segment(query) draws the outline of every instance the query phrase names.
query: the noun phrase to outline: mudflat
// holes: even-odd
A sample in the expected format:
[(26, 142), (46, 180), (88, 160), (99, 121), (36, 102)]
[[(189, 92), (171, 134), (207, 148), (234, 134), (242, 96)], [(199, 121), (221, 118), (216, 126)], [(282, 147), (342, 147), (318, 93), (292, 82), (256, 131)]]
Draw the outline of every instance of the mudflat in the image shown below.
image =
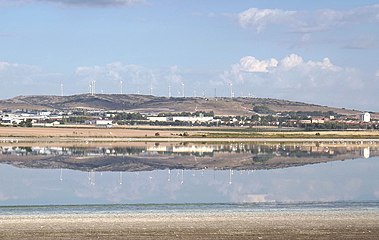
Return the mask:
[(0, 239), (6, 239), (379, 239), (379, 211), (331, 211), (327, 210), (309, 211), (288, 211), (284, 210), (276, 211), (266, 211), (240, 212), (223, 211), (219, 212), (168, 212), (150, 213), (84, 214), (61, 214), (9, 216), (0, 216)]

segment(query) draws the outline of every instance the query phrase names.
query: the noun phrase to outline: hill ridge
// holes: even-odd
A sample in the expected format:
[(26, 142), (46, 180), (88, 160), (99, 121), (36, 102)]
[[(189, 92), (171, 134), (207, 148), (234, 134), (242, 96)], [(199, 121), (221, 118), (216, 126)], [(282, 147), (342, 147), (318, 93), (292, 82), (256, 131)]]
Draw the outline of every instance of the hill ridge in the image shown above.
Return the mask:
[(311, 112), (315, 111), (326, 112), (330, 111), (342, 115), (358, 115), (361, 111), (342, 108), (331, 107), (312, 104), (302, 102), (268, 98), (254, 98), (240, 97), (232, 98), (222, 97), (214, 98), (192, 97), (171, 97), (171, 98), (159, 96), (131, 94), (98, 94), (94, 95), (88, 94), (78, 94), (76, 95), (62, 96), (42, 95), (18, 96), (10, 99), (0, 100), (0, 109), (7, 109), (14, 110), (18, 109), (39, 110), (74, 110), (78, 109), (93, 110), (115, 110), (146, 113), (175, 112), (189, 112), (204, 111), (208, 112), (212, 111), (219, 115), (242, 115), (249, 116), (254, 113), (253, 108), (256, 106), (264, 107), (274, 112), (294, 112), (298, 111)]

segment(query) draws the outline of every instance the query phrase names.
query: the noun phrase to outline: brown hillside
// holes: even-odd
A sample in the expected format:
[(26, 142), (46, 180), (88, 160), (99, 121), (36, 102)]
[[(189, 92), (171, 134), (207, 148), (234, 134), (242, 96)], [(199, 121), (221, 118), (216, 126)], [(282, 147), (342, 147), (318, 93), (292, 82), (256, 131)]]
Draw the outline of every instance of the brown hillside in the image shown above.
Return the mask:
[(10, 99), (0, 100), (0, 109), (19, 109), (40, 110), (42, 109), (51, 110), (55, 109), (60, 110), (73, 110), (77, 109), (98, 110), (122, 110), (134, 112), (150, 113), (171, 112), (180, 112), (213, 111), (218, 115), (249, 115), (253, 114), (253, 106), (264, 106), (274, 112), (307, 111), (318, 111), (325, 112), (332, 111), (339, 114), (346, 115), (358, 115), (361, 111), (343, 109), (317, 105), (291, 101), (265, 98), (204, 98), (195, 98), (191, 97), (185, 98), (171, 98), (146, 95), (124, 94), (99, 94), (92, 96), (88, 94), (64, 96), (21, 96)]

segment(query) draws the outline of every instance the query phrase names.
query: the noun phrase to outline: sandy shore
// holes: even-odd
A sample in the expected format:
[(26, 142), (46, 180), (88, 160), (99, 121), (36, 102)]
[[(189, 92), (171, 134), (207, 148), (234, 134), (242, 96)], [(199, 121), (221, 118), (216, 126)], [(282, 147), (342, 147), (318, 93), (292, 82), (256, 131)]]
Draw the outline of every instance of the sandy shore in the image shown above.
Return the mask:
[(105, 214), (71, 214), (34, 216), (0, 216), (0, 239), (7, 239), (379, 239), (379, 211), (373, 211), (292, 211), (266, 211), (244, 212), (213, 212), (208, 213), (196, 212), (179, 212), (139, 213)]
[(182, 128), (176, 127), (163, 127), (145, 126), (145, 128), (125, 127), (103, 128), (98, 128), (80, 125), (76, 127), (48, 127), (44, 128), (38, 127), (29, 128), (13, 127), (0, 127), (0, 137), (3, 138), (21, 137), (26, 138), (70, 138), (74, 139), (87, 138), (93, 138), (110, 139), (117, 138), (121, 139), (132, 138), (141, 138), (154, 139), (156, 138), (185, 139), (184, 134), (191, 138), (207, 139), (224, 138), (265, 138), (272, 139), (279, 138), (292, 139), (297, 138), (318, 139), (366, 139), (379, 140), (379, 131), (325, 131), (318, 132), (306, 131), (276, 131), (252, 132), (245, 128), (236, 128), (214, 127), (205, 128), (193, 127)]

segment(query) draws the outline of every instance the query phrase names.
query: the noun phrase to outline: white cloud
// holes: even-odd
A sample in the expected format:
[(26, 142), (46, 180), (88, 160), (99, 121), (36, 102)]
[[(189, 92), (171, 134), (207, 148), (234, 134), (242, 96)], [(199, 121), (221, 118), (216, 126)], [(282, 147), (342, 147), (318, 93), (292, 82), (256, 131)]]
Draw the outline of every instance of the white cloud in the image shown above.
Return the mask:
[(289, 69), (293, 68), (303, 63), (303, 58), (295, 54), (292, 54), (286, 57), (281, 60), (281, 64), (284, 68)]
[(379, 71), (378, 69), (375, 75), (377, 77), (379, 77)]
[(276, 25), (287, 26), (289, 31), (310, 32), (321, 31), (328, 30), (336, 26), (352, 24), (373, 23), (379, 22), (379, 4), (376, 4), (368, 6), (360, 7), (348, 10), (338, 10), (326, 9), (314, 11), (294, 11), (279, 9), (263, 9), (251, 8), (237, 14), (238, 21), (241, 27), (246, 28), (253, 27), (257, 32), (261, 32), (262, 30), (270, 25)]
[(240, 59), (240, 61), (241, 71), (250, 72), (268, 72), (270, 68), (274, 68), (277, 67), (278, 63), (278, 61), (277, 60), (272, 58), (269, 60), (259, 60), (254, 57), (250, 56), (247, 56)]
[(282, 24), (286, 22), (291, 22), (293, 17), (297, 13), (294, 11), (288, 11), (277, 9), (263, 9), (251, 8), (247, 10), (238, 14), (238, 18), (239, 22), (242, 27), (254, 27), (259, 33), (266, 25), (273, 24)]
[(329, 58), (325, 58), (321, 61), (308, 61), (307, 63), (310, 67), (317, 68), (324, 70), (336, 71), (341, 70), (341, 68), (332, 64)]
[(131, 6), (144, 3), (145, 3), (145, 0), (11, 0), (13, 1), (7, 0), (0, 0), (0, 4), (5, 5), (15, 4), (36, 3), (49, 3), (62, 5), (69, 6), (74, 6), (95, 7), (110, 7)]
[(237, 92), (240, 89), (245, 92), (251, 90), (256, 95), (263, 97), (271, 97), (288, 99), (319, 103), (323, 102), (331, 104), (342, 104), (345, 100), (342, 96), (354, 94), (365, 88), (365, 83), (360, 72), (354, 69), (341, 67), (336, 65), (327, 57), (321, 60), (314, 60), (304, 61), (302, 57), (294, 53), (279, 60), (274, 58), (267, 60), (260, 60), (252, 56), (246, 56), (242, 58), (239, 63), (232, 64), (229, 70), (224, 71), (220, 77), (224, 83), (232, 83)]

